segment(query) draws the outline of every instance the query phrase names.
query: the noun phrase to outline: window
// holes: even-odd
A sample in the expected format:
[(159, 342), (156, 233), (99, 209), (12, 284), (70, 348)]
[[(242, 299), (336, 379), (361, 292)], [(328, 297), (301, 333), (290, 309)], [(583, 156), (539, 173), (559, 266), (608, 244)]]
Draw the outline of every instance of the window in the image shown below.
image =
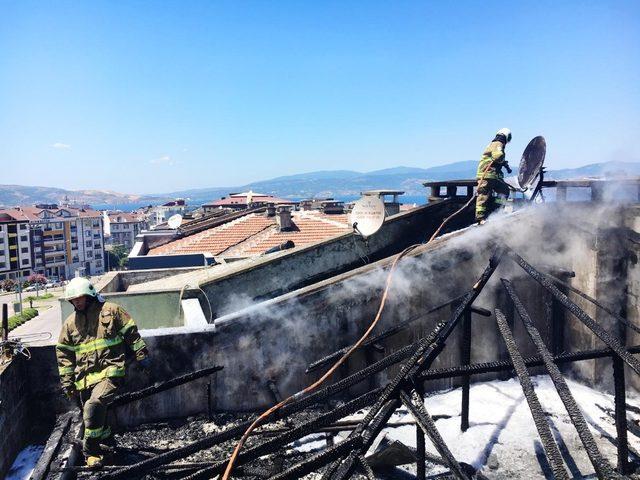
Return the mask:
[(0, 262), (0, 269), (2, 269), (6, 268), (6, 262)]
[(28, 228), (27, 224), (20, 224), (20, 229), (22, 230), (26, 230)]
[(92, 242), (93, 241), (89, 240), (85, 242), (85, 246), (87, 247), (91, 247), (92, 246)]
[(87, 258), (93, 258), (93, 252), (91, 251), (87, 251), (86, 254)]
[(26, 265), (29, 264), (29, 259), (22, 259), (22, 265)]
[(28, 236), (27, 235), (24, 235), (20, 236), (20, 241), (25, 242), (29, 241), (28, 240)]
[(22, 247), (21, 249), (21, 253), (28, 253), (29, 251), (28, 247)]
[(3, 244), (4, 244), (4, 238), (2, 237), (0, 237), (0, 245)]

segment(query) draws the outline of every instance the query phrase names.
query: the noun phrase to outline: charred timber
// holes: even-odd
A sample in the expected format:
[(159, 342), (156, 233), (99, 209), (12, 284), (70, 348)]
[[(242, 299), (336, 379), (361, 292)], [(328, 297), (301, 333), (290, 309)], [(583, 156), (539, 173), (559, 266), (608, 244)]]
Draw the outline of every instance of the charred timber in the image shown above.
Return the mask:
[(223, 366), (214, 366), (189, 373), (172, 379), (162, 383), (133, 392), (125, 393), (116, 397), (111, 405), (114, 406), (119, 406), (127, 404), (170, 389), (184, 384), (214, 373), (223, 369)]
[[(410, 383), (424, 368), (428, 368), (441, 352), (449, 336), (459, 322), (465, 312), (473, 303), (499, 265), (503, 255), (503, 249), (498, 249), (492, 256), (488, 265), (470, 291), (465, 294), (447, 322), (437, 325), (434, 331), (436, 335), (434, 340), (430, 342), (425, 339), (421, 340), (409, 359), (402, 366), (400, 370), (393, 380), (387, 384), (384, 391), (376, 403), (369, 411), (363, 420), (361, 425), (352, 432), (351, 436), (364, 435), (364, 442), (357, 454), (363, 454), (380, 432), (393, 413), (394, 409), (389, 407), (397, 404), (400, 391), (405, 385)], [(353, 461), (346, 460), (345, 464), (350, 464), (349, 468), (340, 468), (336, 476), (336, 480), (343, 480), (353, 473)]]
[(452, 473), (455, 477), (461, 480), (470, 480), (462, 468), (455, 458), (439, 433), (433, 420), (424, 406), (424, 400), (414, 388), (408, 393), (401, 389), (400, 395), (400, 399), (415, 419), (417, 423), (423, 431), (429, 438), (440, 455), (446, 462)]
[[(241, 452), (238, 457), (236, 465), (239, 465), (254, 460), (259, 457), (269, 454), (277, 450), (298, 439), (306, 436), (317, 431), (319, 427), (326, 425), (368, 406), (373, 403), (383, 389), (379, 388), (371, 391), (335, 409), (312, 420), (303, 423), (297, 427), (290, 430), (274, 438)], [(225, 459), (206, 469), (200, 471), (190, 476), (185, 478), (185, 480), (195, 480), (209, 478), (213, 475), (223, 472), (228, 462), (226, 459)]]
[(553, 282), (561, 285), (584, 299), (592, 303), (602, 310), (615, 318), (620, 322), (627, 326), (636, 332), (640, 334), (640, 328), (625, 318), (618, 314), (612, 311), (592, 297), (577, 289), (568, 283), (561, 280), (551, 275), (546, 276)]
[[(509, 371), (514, 369), (513, 365), (511, 361), (497, 361), (495, 362), (486, 362), (441, 369), (428, 370), (422, 373), (419, 377), (419, 381), (425, 381), (451, 378), (469, 375), (474, 375)], [(559, 354), (552, 358), (555, 363), (559, 364), (610, 357), (615, 354), (608, 348), (606, 349), (595, 349), (576, 352)], [(532, 367), (543, 366), (544, 362), (540, 356), (532, 356), (524, 359), (526, 367)], [(627, 352), (630, 354), (640, 354), (640, 345), (628, 347)]]
[[(372, 346), (382, 340), (396, 334), (405, 329), (413, 323), (424, 318), (428, 315), (448, 306), (462, 299), (463, 295), (462, 295), (438, 305), (425, 312), (414, 316), (372, 337), (364, 342), (360, 348)], [(354, 345), (349, 345), (326, 356), (310, 364), (305, 373), (309, 373), (316, 370), (329, 363), (336, 360), (345, 354)]]
[(530, 409), (534, 422), (544, 449), (545, 454), (553, 472), (554, 478), (559, 479), (568, 480), (569, 476), (564, 465), (560, 451), (555, 441), (542, 406), (539, 400), (528, 372), (523, 358), (515, 342), (513, 335), (506, 318), (500, 310), (496, 309), (495, 313), (498, 327), (504, 341), (513, 364), (524, 394)]
[(601, 326), (563, 293), (543, 274), (538, 271), (514, 251), (509, 250), (508, 254), (517, 263), (535, 280), (546, 289), (568, 310), (577, 318), (610, 348), (623, 359), (625, 363), (635, 372), (640, 375), (640, 361), (628, 354), (618, 339), (612, 336)]
[(553, 361), (553, 357), (546, 347), (542, 338), (517, 294), (508, 280), (501, 279), (503, 284), (521, 319), (529, 336), (543, 359), (546, 370), (551, 378), (556, 390), (566, 409), (598, 477), (602, 479), (623, 478), (616, 474), (610, 464), (602, 455), (599, 450), (584, 418), (560, 371)]

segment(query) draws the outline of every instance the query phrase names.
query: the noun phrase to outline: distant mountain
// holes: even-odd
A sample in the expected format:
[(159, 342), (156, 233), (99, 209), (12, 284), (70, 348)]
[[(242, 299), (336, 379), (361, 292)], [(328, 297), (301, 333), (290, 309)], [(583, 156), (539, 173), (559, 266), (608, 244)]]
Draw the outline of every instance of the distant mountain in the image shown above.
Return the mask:
[(66, 200), (74, 204), (101, 205), (115, 205), (130, 204), (148, 200), (152, 204), (156, 199), (156, 197), (146, 197), (139, 195), (122, 194), (117, 192), (102, 190), (81, 190), (75, 191), (49, 187), (10, 185), (0, 185), (0, 206), (9, 207), (20, 205), (28, 205), (38, 203), (60, 203)]
[[(131, 195), (108, 191), (87, 190), (73, 191), (55, 188), (8, 185), (0, 185), (0, 205), (9, 206), (38, 203), (60, 203), (65, 197), (75, 203), (84, 203), (105, 208), (111, 206), (124, 209), (147, 204), (158, 204), (171, 198), (184, 198), (192, 205), (198, 205), (218, 199), (231, 193), (251, 190), (255, 192), (296, 199), (314, 197), (338, 197), (357, 196), (363, 191), (377, 189), (391, 189), (405, 191), (407, 196), (421, 196), (426, 193), (422, 183), (427, 181), (475, 178), (478, 161), (462, 161), (434, 167), (426, 168), (406, 167), (402, 166), (368, 172), (361, 172), (345, 170), (311, 172), (280, 177), (239, 186), (193, 189), (150, 195)], [(622, 162), (604, 162), (571, 169), (563, 169), (547, 172), (547, 179), (562, 179), (601, 176), (611, 177), (632, 176), (640, 176), (640, 163)]]
[(612, 161), (607, 162), (591, 164), (576, 168), (570, 169), (561, 169), (548, 172), (547, 178), (559, 180), (576, 178), (597, 177), (603, 177), (612, 178), (630, 176), (640, 176), (640, 163), (636, 162), (628, 162)]

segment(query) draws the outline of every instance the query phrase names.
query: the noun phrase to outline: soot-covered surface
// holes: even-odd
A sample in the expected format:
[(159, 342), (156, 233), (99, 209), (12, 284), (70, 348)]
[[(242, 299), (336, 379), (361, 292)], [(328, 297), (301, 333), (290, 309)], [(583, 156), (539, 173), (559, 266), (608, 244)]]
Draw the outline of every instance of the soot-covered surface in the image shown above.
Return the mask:
[[(436, 421), (436, 426), (457, 460), (470, 465), (478, 471), (478, 478), (499, 479), (539, 479), (552, 478), (542, 452), (537, 433), (517, 379), (476, 383), (471, 389), (470, 429), (465, 432), (460, 432), (460, 388), (439, 392), (426, 396), (425, 405)], [(230, 414), (218, 413), (210, 419), (204, 416), (142, 426), (135, 430), (115, 435), (118, 445), (117, 463), (130, 464), (156, 454), (177, 448), (216, 432), (229, 428), (253, 417), (249, 414)], [(563, 459), (572, 478), (596, 478), (571, 422), (548, 376), (533, 377), (536, 390), (563, 455)], [(570, 380), (569, 385), (586, 419), (602, 454), (612, 465), (616, 464), (616, 433), (612, 415), (613, 397)], [(251, 462), (242, 478), (265, 478), (298, 462), (327, 445), (327, 433), (316, 433), (291, 444), (277, 453)], [(389, 421), (396, 426), (383, 430), (388, 442), (398, 441), (407, 446), (409, 452), (415, 445), (415, 428), (406, 409), (400, 408)], [(628, 407), (630, 459), (635, 470), (640, 464), (640, 402), (634, 394), (627, 399)], [(171, 465), (226, 460), (235, 445), (234, 440), (194, 454)], [(396, 467), (376, 468), (376, 479), (415, 479), (415, 463)], [(260, 430), (283, 430), (319, 415), (322, 410), (306, 410), (281, 421), (265, 426)], [(146, 479), (183, 478), (196, 470), (158, 470), (146, 475)], [(440, 478), (448, 472), (443, 466), (427, 463), (427, 478)], [(268, 435), (257, 435), (249, 440), (245, 448), (268, 439)], [(367, 412), (361, 411), (342, 420), (349, 421), (360, 420)], [(345, 430), (334, 435), (335, 443), (343, 440), (350, 432)], [(303, 478), (320, 479), (322, 469)], [(437, 453), (427, 439), (427, 453)], [(90, 478), (93, 474), (81, 473), (78, 478)], [(640, 478), (634, 472), (629, 478)]]

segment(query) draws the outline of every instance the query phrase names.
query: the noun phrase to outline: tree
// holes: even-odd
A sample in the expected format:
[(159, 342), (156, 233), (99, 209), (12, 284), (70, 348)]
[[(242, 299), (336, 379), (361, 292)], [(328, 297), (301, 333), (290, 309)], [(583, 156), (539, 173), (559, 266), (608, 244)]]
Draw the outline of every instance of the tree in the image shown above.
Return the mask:
[(41, 284), (39, 285), (44, 285), (48, 283), (47, 279), (44, 275), (36, 273), (35, 274), (31, 274), (27, 279), (30, 285)]
[(15, 287), (16, 283), (13, 279), (8, 278), (0, 282), (0, 288), (4, 289), (6, 291), (13, 291)]
[(123, 245), (114, 245), (111, 249), (107, 251), (108, 259), (108, 263), (110, 270), (126, 268), (128, 261), (128, 253), (126, 247)]

